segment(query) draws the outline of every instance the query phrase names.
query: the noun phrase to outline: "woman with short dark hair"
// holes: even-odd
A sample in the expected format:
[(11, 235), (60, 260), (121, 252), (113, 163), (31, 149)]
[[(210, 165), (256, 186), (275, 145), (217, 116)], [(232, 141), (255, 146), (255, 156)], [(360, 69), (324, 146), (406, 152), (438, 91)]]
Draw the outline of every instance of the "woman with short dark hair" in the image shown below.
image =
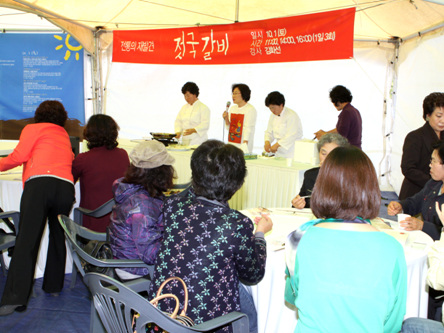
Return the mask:
[(254, 145), (254, 137), (257, 114), (256, 110), (248, 101), (250, 100), (251, 92), (250, 88), (245, 84), (238, 83), (232, 85), (232, 95), (233, 105), (229, 110), (223, 113), (223, 117), (226, 127), (228, 130), (228, 142), (242, 149), (244, 153), (252, 153)]
[(330, 99), (336, 110), (340, 112), (335, 128), (329, 131), (320, 130), (314, 133), (318, 140), (327, 133), (338, 133), (348, 139), (349, 143), (361, 149), (362, 139), (362, 121), (360, 113), (351, 103), (353, 97), (349, 89), (341, 85), (334, 86), (329, 94)]
[[(164, 195), (163, 193), (172, 188), (174, 173), (173, 163), (174, 159), (166, 150), (164, 145), (155, 140), (140, 143), (130, 153), (131, 164), (124, 177), (116, 180), (112, 187), (116, 204), (113, 208), (109, 230), (110, 243), (115, 259), (139, 259), (150, 265), (155, 263), (162, 238), (164, 228), (162, 211)], [(116, 270), (116, 274), (123, 280), (128, 280), (148, 275), (148, 268), (123, 268)]]
[(195, 82), (186, 82), (182, 88), (181, 91), (187, 103), (182, 107), (177, 116), (174, 125), (176, 135), (176, 139), (182, 137), (182, 143), (188, 145), (196, 145), (200, 144), (208, 139), (208, 133), (210, 122), (210, 109), (198, 99), (199, 93), (199, 89)]
[(314, 188), (311, 203), (312, 210), (317, 219), (308, 222), (289, 235), (286, 243), (287, 279), (285, 299), (297, 307), (299, 316), (295, 332), (399, 332), (406, 309), (407, 282), (405, 257), (403, 249), (399, 242), (391, 236), (379, 231), (371, 225), (370, 219), (377, 217), (380, 206), (380, 192), (375, 170), (369, 158), (360, 149), (353, 147), (338, 147), (333, 150), (324, 161)]
[(62, 290), (64, 281), (66, 251), (64, 233), (57, 219), (58, 214), (68, 215), (75, 200), (73, 178), (71, 171), (74, 156), (68, 134), (63, 127), (67, 119), (67, 114), (61, 102), (49, 100), (41, 103), (35, 112), (34, 123), (25, 126), (21, 133), (18, 145), (11, 154), (4, 158), (0, 159), (0, 171), (4, 171), (23, 164), (23, 173), (22, 178), (24, 187), (20, 205), (20, 226), (1, 302), (0, 316), (8, 315), (16, 311), (25, 311), (31, 290), (38, 252), (43, 232), (47, 221), (49, 228), (49, 241), (42, 289), (48, 293), (57, 294)]
[[(79, 154), (75, 159), (73, 163), (72, 170), (75, 182), (80, 181), (80, 186), (81, 196), (80, 207), (93, 210), (113, 198), (112, 187), (113, 182), (124, 175), (129, 165), (129, 160), (127, 152), (123, 149), (119, 148), (117, 140), (119, 127), (112, 117), (102, 114), (98, 114), (90, 117), (84, 131), (84, 139), (87, 140), (87, 144), (89, 151)], [(105, 232), (110, 222), (110, 214), (107, 215), (99, 218), (84, 216), (82, 225), (97, 232)]]
[[(243, 184), (246, 173), (246, 165), (242, 151), (236, 147), (216, 140), (208, 140), (199, 146), (191, 156), (192, 185), (185, 195), (172, 196), (166, 199), (164, 209), (165, 234), (151, 287), (151, 293), (153, 297), (162, 282), (170, 276), (179, 276), (187, 283), (189, 294), (188, 315), (198, 324), (231, 312), (241, 310), (240, 299), (240, 283), (257, 284), (265, 274), (266, 252), (265, 233), (272, 229), (271, 221), (265, 216), (258, 222), (255, 235), (252, 221), (241, 213), (228, 207), (228, 201)], [(172, 286), (170, 292), (176, 295), (182, 300), (180, 286)], [(167, 299), (160, 307), (164, 311), (172, 305)], [(250, 327), (257, 325), (250, 317)]]
[(433, 150), (433, 145), (439, 140), (444, 138), (443, 134), (444, 128), (444, 93), (438, 92), (434, 92), (425, 97), (423, 104), (423, 117), (425, 124), (421, 127), (407, 134), (404, 141), (402, 158), (401, 163), (401, 168), (404, 178), (399, 195), (399, 199), (402, 200), (411, 197), (420, 191), (430, 179), (429, 168), (429, 160)]

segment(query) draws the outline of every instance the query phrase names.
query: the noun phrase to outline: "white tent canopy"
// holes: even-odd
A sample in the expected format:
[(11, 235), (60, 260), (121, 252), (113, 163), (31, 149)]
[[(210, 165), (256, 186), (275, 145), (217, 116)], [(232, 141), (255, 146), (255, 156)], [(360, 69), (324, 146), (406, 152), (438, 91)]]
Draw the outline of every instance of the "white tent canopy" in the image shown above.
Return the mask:
[(89, 52), (94, 53), (94, 33), (98, 31), (112, 32), (117, 29), (129, 30), (134, 29), (153, 29), (225, 24), (299, 15), (352, 7), (356, 7), (355, 39), (374, 40), (386, 40), (395, 36), (405, 38), (443, 23), (444, 7), (438, 4), (427, 1), (413, 0), (376, 0), (370, 1), (334, 0), (312, 1), (296, 0), (292, 1), (280, 0), (214, 0), (210, 1), (194, 0), (181, 1), (177, 0), (152, 1), (148, 0), (79, 0), (71, 1), (37, 0), (31, 1), (15, 0), (0, 0), (0, 6), (7, 7), (33, 13), (48, 20), (62, 29), (71, 33)]
[[(18, 1), (0, 0), (0, 20), (0, 29), (5, 32), (27, 29), (40, 30), (52, 30), (54, 26), (45, 24), (43, 18), (75, 37), (92, 56), (94, 70), (92, 89), (97, 102), (95, 112), (104, 112), (114, 117), (120, 125), (122, 138), (139, 138), (151, 131), (172, 131), (175, 116), (184, 102), (179, 88), (187, 81), (195, 81), (202, 91), (199, 97), (212, 111), (210, 137), (222, 139), (222, 126), (221, 114), (230, 95), (230, 85), (235, 82), (246, 82), (252, 90), (251, 102), (259, 112), (254, 148), (259, 152), (263, 143), (263, 134), (269, 114), (264, 104), (265, 97), (270, 91), (279, 90), (286, 96), (286, 105), (295, 110), (301, 118), (305, 137), (311, 139), (313, 132), (321, 128), (327, 130), (334, 127), (337, 116), (328, 98), (328, 92), (335, 84), (343, 84), (351, 90), (354, 97), (353, 103), (361, 112), (363, 119), (363, 149), (371, 158), (380, 176), (381, 184), (389, 183), (398, 191), (403, 177), (399, 167), (404, 137), (410, 131), (422, 126), (422, 99), (432, 91), (444, 91), (440, 74), (444, 69), (441, 56), (444, 50), (441, 28), (444, 21), (444, 7), (438, 3), (418, 0), (366, 1), (331, 0), (327, 1), (298, 1), (230, 0), (198, 1), (98, 0), (55, 1), (51, 0)], [(156, 29), (202, 25), (225, 24), (312, 13), (356, 6), (354, 58), (350, 60), (250, 65), (208, 66), (179, 66), (120, 64), (111, 62), (112, 31), (118, 29)]]

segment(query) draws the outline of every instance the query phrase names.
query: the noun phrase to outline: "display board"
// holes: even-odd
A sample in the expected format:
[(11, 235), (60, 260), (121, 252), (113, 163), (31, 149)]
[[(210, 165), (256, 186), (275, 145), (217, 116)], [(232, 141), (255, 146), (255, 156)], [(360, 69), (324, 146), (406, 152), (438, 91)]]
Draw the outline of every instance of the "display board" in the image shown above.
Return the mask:
[(42, 101), (49, 100), (57, 100), (63, 103), (68, 113), (68, 120), (65, 127), (70, 135), (81, 137), (82, 127), (85, 123), (84, 106), (84, 61), (83, 48), (68, 34), (30, 34), (4, 33), (0, 36), (0, 80), (1, 84), (0, 95), (0, 139), (18, 139), (22, 129), (27, 123), (32, 123), (35, 110)]

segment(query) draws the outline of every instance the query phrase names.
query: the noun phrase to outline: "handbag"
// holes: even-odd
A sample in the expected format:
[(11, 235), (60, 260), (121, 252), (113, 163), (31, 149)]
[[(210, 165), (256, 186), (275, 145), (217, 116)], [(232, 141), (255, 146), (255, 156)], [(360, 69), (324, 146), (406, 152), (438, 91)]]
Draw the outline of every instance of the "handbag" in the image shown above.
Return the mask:
[[(194, 326), (194, 322), (191, 318), (186, 315), (188, 304), (188, 291), (187, 287), (185, 283), (181, 278), (177, 277), (171, 277), (167, 279), (160, 285), (155, 297), (150, 302), (153, 306), (157, 308), (158, 302), (163, 299), (167, 298), (171, 298), (175, 300), (176, 304), (175, 308), (171, 313), (163, 311), (163, 313), (187, 327), (191, 327)], [(176, 280), (182, 283), (184, 291), (184, 302), (183, 309), (179, 312), (179, 307), (180, 303), (178, 297), (175, 295), (170, 293), (162, 294), (161, 293), (164, 287), (170, 282)], [(160, 331), (159, 326), (149, 324), (147, 327), (147, 331)], [(140, 316), (137, 312), (133, 317), (132, 325), (134, 333), (138, 333), (135, 330), (135, 325), (136, 319)], [(162, 331), (163, 333), (167, 333), (166, 331)]]
[[(179, 309), (179, 301), (177, 297), (173, 294), (165, 294), (161, 295), (163, 288), (170, 282), (175, 280), (180, 281), (182, 285), (184, 290), (184, 303), (182, 311), (178, 315), (178, 311), (172, 313), (164, 312), (164, 313), (188, 327), (194, 326), (194, 322), (191, 318), (186, 315), (188, 304), (188, 292), (187, 287), (185, 283), (181, 278), (177, 277), (170, 277), (163, 282), (160, 286), (156, 294), (156, 297), (149, 302), (154, 305), (153, 306), (157, 307), (159, 300), (169, 297), (173, 297), (176, 301), (176, 308)], [(165, 295), (167, 297), (161, 297)]]
[[(107, 241), (102, 241), (92, 240), (84, 245), (83, 250), (90, 255), (95, 258), (100, 260), (107, 259), (114, 259), (113, 254), (110, 245)], [(87, 274), (89, 272), (94, 272), (106, 275), (115, 278), (114, 268), (110, 267), (99, 267), (89, 264), (82, 260), (81, 260), (83, 268)]]

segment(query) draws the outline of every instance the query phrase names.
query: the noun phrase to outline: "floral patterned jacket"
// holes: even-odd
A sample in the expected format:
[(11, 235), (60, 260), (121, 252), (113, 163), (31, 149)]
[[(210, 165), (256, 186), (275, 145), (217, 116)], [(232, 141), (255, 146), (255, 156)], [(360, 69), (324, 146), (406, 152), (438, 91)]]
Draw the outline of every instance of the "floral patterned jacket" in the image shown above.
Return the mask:
[[(251, 220), (239, 212), (229, 208), (228, 204), (197, 197), (191, 189), (185, 196), (178, 195), (167, 198), (163, 210), (164, 214), (165, 228), (164, 238), (156, 266), (154, 280), (151, 286), (151, 295), (153, 299), (161, 283), (167, 278), (173, 276), (181, 277), (188, 286), (189, 300), (187, 315), (197, 324), (228, 313), (240, 310), (239, 291), (239, 281), (249, 284), (256, 284), (264, 277), (266, 261), (266, 243), (264, 238), (253, 234), (253, 224)], [(183, 295), (182, 286), (176, 283), (170, 283), (163, 289), (164, 293), (174, 293), (183, 304)], [(171, 302), (162, 300), (158, 306), (164, 311), (171, 311), (175, 304)]]

